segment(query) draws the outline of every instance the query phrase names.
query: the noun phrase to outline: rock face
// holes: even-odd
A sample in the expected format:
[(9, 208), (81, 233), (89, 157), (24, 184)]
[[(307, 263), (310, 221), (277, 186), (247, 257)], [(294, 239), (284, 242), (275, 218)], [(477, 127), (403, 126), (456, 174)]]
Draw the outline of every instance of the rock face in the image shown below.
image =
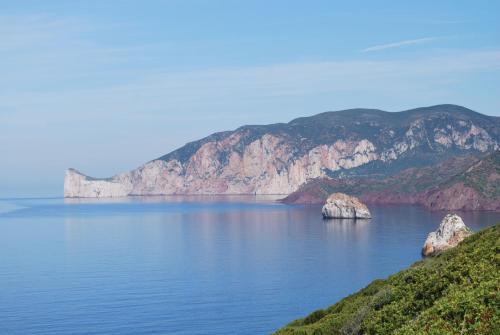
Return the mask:
[(395, 175), (385, 178), (367, 178), (363, 177), (338, 179), (339, 178), (322, 178), (309, 181), (284, 199), (282, 201), (286, 203), (319, 204), (323, 203), (330, 193), (339, 192), (355, 195), (368, 204), (419, 204), (430, 210), (446, 210), (450, 211), (467, 210), (479, 210), (500, 211), (500, 150), (481, 158), (471, 155), (453, 157), (441, 163), (425, 167), (406, 169)]
[(404, 168), (440, 161), (450, 156), (470, 152), (489, 152), (498, 148), (500, 141), (500, 119), (483, 115), (459, 106), (441, 105), (396, 113), (367, 109), (357, 109), (319, 114), (311, 117), (295, 119), (288, 123), (263, 126), (245, 126), (232, 131), (216, 133), (149, 162), (132, 171), (104, 179), (91, 178), (71, 169), (66, 172), (64, 192), (65, 197), (117, 197), (131, 195), (202, 194), (288, 194), (295, 191), (308, 180), (339, 174), (380, 175), (397, 172)]
[(119, 176), (109, 179), (95, 179), (87, 176), (74, 169), (68, 169), (65, 174), (64, 187), (64, 197), (93, 197), (97, 198), (102, 197), (119, 197), (128, 195), (132, 189), (131, 184)]
[(465, 238), (471, 235), (472, 231), (467, 227), (459, 216), (454, 214), (447, 214), (442, 221), (438, 229), (434, 232), (429, 233), (422, 249), (422, 255), (427, 257), (435, 255), (450, 248), (454, 247), (460, 243)]
[(342, 193), (335, 193), (330, 195), (322, 209), (322, 214), (325, 219), (331, 219), (335, 218), (344, 219), (367, 219), (371, 218), (371, 214), (367, 206), (362, 203), (355, 197), (350, 196)]

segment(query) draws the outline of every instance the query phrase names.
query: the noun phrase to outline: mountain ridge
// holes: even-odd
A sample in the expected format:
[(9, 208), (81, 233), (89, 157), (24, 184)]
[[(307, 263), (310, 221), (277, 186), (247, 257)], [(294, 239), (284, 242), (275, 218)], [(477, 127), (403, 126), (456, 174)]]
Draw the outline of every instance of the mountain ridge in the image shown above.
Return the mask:
[[(373, 117), (373, 113), (394, 118), (400, 117), (396, 114), (404, 114), (409, 116), (407, 117), (435, 114), (459, 113), (464, 116), (469, 116), (473, 115), (479, 117), (483, 117), (496, 119), (500, 124), (500, 117), (484, 115), (462, 106), (450, 104), (440, 104), (427, 107), (422, 107), (396, 112), (391, 112), (378, 109), (366, 108), (354, 108), (336, 111), (328, 111), (305, 117), (299, 117), (284, 123), (274, 123), (266, 125), (257, 124), (241, 126), (233, 130), (229, 130), (216, 132), (201, 139), (189, 142), (183, 146), (157, 158), (157, 159), (166, 160), (172, 158), (172, 154), (182, 150), (187, 147), (191, 147), (200, 143), (205, 143), (208, 141), (219, 140), (235, 132), (249, 130), (273, 133), (273, 128), (280, 128), (290, 126), (301, 126), (301, 121), (318, 120), (314, 125), (324, 123), (324, 117), (328, 119), (338, 117), (343, 117), (352, 118), (354, 114), (364, 113), (370, 117)], [(359, 117), (359, 115), (354, 116)]]
[(399, 112), (389, 112), (373, 109), (353, 109), (334, 112), (326, 112), (307, 117), (297, 118), (285, 123), (242, 126), (234, 130), (215, 133), (196, 141), (190, 142), (176, 150), (152, 160), (134, 170), (103, 179), (89, 177), (74, 170), (67, 170), (65, 178), (65, 197), (109, 197), (133, 195), (184, 194), (288, 194), (295, 191), (308, 180), (335, 174), (355, 174), (384, 175), (397, 173), (405, 167), (437, 163), (447, 158), (467, 153), (479, 154), (496, 150), (500, 142), (500, 118), (483, 115), (461, 106), (451, 105), (438, 105)]

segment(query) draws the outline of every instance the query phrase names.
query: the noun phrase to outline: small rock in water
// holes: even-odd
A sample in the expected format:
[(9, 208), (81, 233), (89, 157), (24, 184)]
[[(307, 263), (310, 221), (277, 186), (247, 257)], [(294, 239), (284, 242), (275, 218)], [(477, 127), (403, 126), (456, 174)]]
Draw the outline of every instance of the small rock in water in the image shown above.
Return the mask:
[(453, 214), (448, 214), (443, 219), (438, 229), (434, 232), (429, 233), (422, 249), (422, 256), (432, 256), (443, 251), (456, 246), (464, 239), (472, 234), (472, 232), (464, 223), (460, 216)]
[(328, 198), (325, 204), (322, 209), (322, 214), (324, 218), (329, 219), (337, 218), (350, 219), (367, 219), (371, 218), (370, 212), (366, 205), (361, 202), (358, 198), (341, 193), (332, 193)]

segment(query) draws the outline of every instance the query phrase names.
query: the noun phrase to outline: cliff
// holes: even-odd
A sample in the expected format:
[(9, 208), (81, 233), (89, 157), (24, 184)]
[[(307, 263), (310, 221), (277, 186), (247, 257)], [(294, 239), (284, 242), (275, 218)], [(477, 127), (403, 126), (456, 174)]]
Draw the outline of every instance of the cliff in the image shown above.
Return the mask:
[(443, 161), (447, 158), (466, 153), (476, 154), (490, 152), (498, 148), (500, 139), (500, 119), (480, 114), (460, 106), (450, 105), (441, 105), (394, 113), (370, 109), (356, 109), (318, 114), (314, 116), (296, 119), (290, 122), (263, 126), (244, 126), (232, 131), (216, 133), (198, 141), (189, 143), (181, 148), (130, 171), (105, 179), (91, 178), (73, 169), (66, 171), (64, 197), (117, 197), (131, 195), (184, 194), (288, 194), (295, 191), (306, 182), (316, 178), (346, 176), (367, 176), (382, 177), (397, 173), (405, 168), (422, 166)]
[(389, 204), (419, 204), (431, 210), (500, 210), (500, 152), (496, 151), (480, 158), (473, 156), (462, 156), (454, 157), (438, 164), (420, 168), (408, 168), (392, 176), (380, 179), (368, 178), (347, 178), (343, 179), (321, 178), (310, 181), (302, 186), (295, 192), (286, 197), (283, 201), (287, 203), (296, 203), (319, 204), (324, 202), (328, 195), (334, 192), (342, 192), (357, 196), (366, 203)]
[(317, 310), (305, 318), (294, 321), (275, 333), (282, 335), (298, 335), (321, 334), (325, 335), (356, 334), (402, 334), (406, 335), (417, 334), (498, 334), (500, 315), (499, 303), (500, 275), (500, 264), (498, 260), (498, 253), (500, 237), (500, 228), (498, 225), (477, 233), (467, 238), (457, 246), (435, 257), (418, 262), (408, 269), (395, 274), (384, 280), (376, 280), (363, 289), (325, 309)]

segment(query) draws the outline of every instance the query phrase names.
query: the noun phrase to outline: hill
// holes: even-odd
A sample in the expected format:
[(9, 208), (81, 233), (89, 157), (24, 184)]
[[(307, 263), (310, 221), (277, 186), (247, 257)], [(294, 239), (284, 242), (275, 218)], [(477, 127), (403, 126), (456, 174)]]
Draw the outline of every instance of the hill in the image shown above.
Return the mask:
[(416, 263), (408, 269), (395, 274), (384, 280), (377, 280), (358, 292), (325, 309), (315, 311), (305, 318), (294, 321), (274, 334), (280, 335), (375, 334), (379, 335), (390, 334), (444, 334), (497, 334), (500, 327), (500, 261), (498, 257), (500, 250), (500, 226), (498, 225), (475, 234), (465, 240), (458, 246), (433, 258), (429, 258)]
[(303, 185), (295, 192), (282, 200), (287, 203), (323, 203), (330, 193), (340, 192), (358, 196), (366, 203), (391, 204), (420, 204), (431, 210), (500, 210), (500, 152), (496, 151), (491, 154), (479, 158), (475, 156), (457, 156), (435, 165), (424, 167), (406, 169), (395, 175), (379, 179), (362, 177), (356, 178), (352, 177), (339, 179), (325, 178), (314, 179)]
[(220, 132), (190, 143), (170, 153), (148, 162), (134, 170), (103, 179), (89, 177), (73, 169), (67, 170), (65, 178), (64, 193), (65, 197), (105, 197), (135, 195), (181, 194), (289, 194), (311, 179), (326, 177), (370, 176), (374, 178), (381, 178), (393, 175), (405, 169), (425, 166), (464, 154), (477, 155), (492, 152), (500, 146), (500, 118), (483, 115), (463, 107), (454, 105), (440, 105), (399, 112), (388, 112), (372, 109), (356, 109), (322, 113), (314, 116), (295, 119), (287, 123), (243, 126), (233, 131)]

